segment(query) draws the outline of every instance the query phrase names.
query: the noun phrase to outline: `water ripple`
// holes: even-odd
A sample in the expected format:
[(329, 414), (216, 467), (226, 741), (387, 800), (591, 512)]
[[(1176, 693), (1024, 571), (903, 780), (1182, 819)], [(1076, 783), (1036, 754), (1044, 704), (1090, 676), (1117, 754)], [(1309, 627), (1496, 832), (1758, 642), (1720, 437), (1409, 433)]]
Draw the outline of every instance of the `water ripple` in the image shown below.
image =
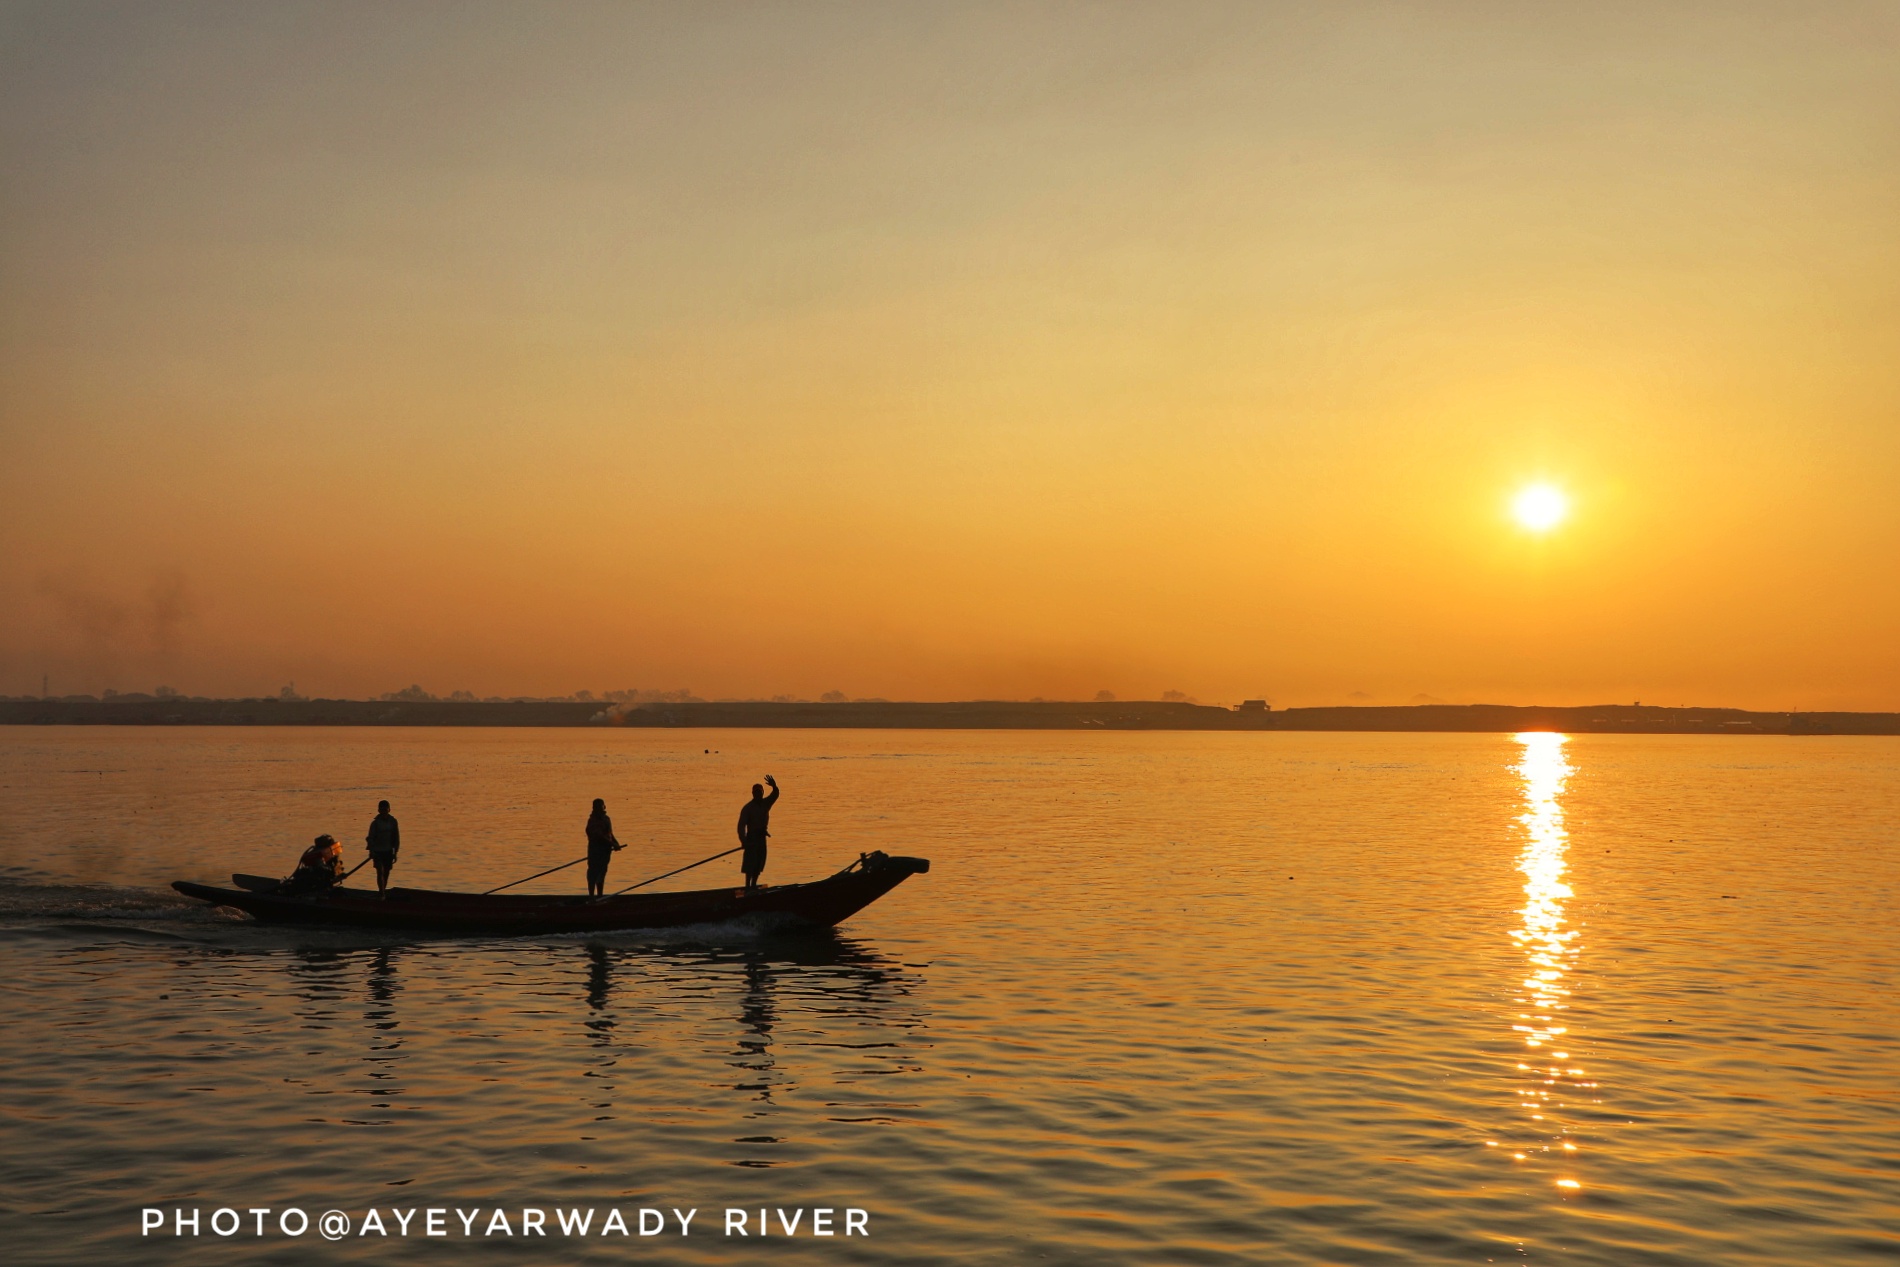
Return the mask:
[[(870, 1241), (779, 1240), (753, 1249), (803, 1261), (922, 1263), (1876, 1263), (1900, 1250), (1891, 1192), (1900, 1171), (1900, 1046), (1892, 1001), (1900, 764), (1889, 741), (1621, 737), (727, 733), (592, 732), (167, 734), (27, 735), (0, 805), (0, 934), (9, 958), (0, 1101), (7, 1243), (30, 1260), (269, 1258), (282, 1244), (136, 1242), (136, 1206), (157, 1204), (700, 1206), (861, 1206), (874, 1212)], [(645, 871), (700, 857), (731, 831), (727, 801), (767, 768), (789, 789), (775, 819), (774, 868), (815, 875), (872, 846), (932, 856), (935, 866), (835, 934), (791, 940), (720, 927), (670, 935), (439, 942), (264, 928), (174, 897), (164, 879), (281, 868), (314, 830), (338, 831), (363, 787), (398, 802), (411, 882), (486, 886), (549, 864), (580, 827), (558, 813), (606, 793)], [(633, 1247), (658, 1261), (724, 1263), (745, 1256), (717, 1234)], [(562, 1260), (623, 1259), (629, 1248), (597, 1240), (560, 1246)], [(342, 1242), (322, 1252), (367, 1261), (381, 1248)], [(82, 815), (62, 781), (91, 770)]]

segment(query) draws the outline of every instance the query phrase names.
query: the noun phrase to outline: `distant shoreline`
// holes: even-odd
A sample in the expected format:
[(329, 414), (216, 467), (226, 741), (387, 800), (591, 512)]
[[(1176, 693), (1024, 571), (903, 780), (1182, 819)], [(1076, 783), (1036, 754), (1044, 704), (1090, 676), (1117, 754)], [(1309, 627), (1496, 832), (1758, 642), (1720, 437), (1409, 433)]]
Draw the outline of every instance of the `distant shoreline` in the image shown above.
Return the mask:
[(248, 699), (243, 700), (171, 699), (138, 701), (0, 700), (0, 725), (528, 726), (535, 727), (956, 729), (1440, 732), (1514, 733), (1533, 729), (1576, 733), (1844, 735), (1900, 735), (1900, 712), (1757, 712), (1735, 709), (1606, 705), (1575, 707), (1448, 705), (1235, 709), (1175, 702), (1046, 702), (980, 701), (937, 703), (870, 701), (838, 703), (725, 702), (657, 703), (613, 707), (589, 702), (477, 702)]

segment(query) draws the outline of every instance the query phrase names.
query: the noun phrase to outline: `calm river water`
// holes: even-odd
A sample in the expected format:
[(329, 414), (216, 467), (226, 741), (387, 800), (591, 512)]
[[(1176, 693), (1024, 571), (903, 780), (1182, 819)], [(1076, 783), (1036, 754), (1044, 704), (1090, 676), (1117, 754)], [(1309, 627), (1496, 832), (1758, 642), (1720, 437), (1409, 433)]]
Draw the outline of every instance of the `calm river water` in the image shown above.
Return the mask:
[[(470, 1253), (531, 1261), (951, 1263), (1872, 1263), (1900, 1255), (1899, 739), (1011, 732), (0, 728), (1, 1235), (10, 1262), (457, 1259)], [(404, 831), (398, 883), (486, 887), (581, 854), (589, 800), (606, 797), (623, 843), (613, 878), (621, 884), (727, 847), (748, 786), (768, 771), (782, 782), (768, 881), (819, 878), (875, 847), (935, 864), (830, 936), (760, 939), (733, 928), (672, 935), (434, 942), (270, 929), (171, 896), (168, 880), (284, 871), (317, 831), (335, 832), (354, 861), (377, 798), (391, 799)], [(669, 886), (736, 882), (728, 859)], [(321, 1240), (318, 1216), (334, 1208), (351, 1222), (342, 1240)], [(556, 1219), (588, 1210), (590, 1233), (563, 1236)], [(844, 1236), (846, 1210), (862, 1210), (866, 1235)], [(579, 890), (573, 871), (533, 887)]]

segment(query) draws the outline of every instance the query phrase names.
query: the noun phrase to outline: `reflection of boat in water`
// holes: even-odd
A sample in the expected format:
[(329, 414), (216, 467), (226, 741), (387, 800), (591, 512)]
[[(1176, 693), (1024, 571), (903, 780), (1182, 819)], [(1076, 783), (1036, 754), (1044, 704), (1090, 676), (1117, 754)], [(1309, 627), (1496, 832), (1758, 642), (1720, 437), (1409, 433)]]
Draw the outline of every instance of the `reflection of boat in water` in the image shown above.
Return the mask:
[(890, 891), (910, 875), (929, 871), (927, 859), (890, 856), (871, 852), (835, 875), (814, 882), (763, 887), (752, 891), (733, 888), (595, 898), (567, 895), (495, 895), (394, 888), (382, 900), (372, 891), (337, 887), (306, 893), (284, 893), (279, 881), (253, 876), (233, 876), (235, 889), (178, 881), (172, 887), (186, 896), (241, 910), (265, 922), (330, 925), (452, 935), (523, 935), (656, 929), (739, 921), (768, 929), (836, 925)]

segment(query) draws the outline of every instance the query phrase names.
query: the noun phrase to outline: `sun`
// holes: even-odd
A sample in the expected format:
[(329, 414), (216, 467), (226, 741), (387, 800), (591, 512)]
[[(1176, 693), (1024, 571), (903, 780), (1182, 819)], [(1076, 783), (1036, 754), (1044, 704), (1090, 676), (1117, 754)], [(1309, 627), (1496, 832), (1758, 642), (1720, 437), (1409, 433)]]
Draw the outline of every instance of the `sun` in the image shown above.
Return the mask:
[(1548, 483), (1535, 483), (1524, 488), (1512, 499), (1511, 510), (1513, 516), (1521, 526), (1535, 533), (1547, 532), (1563, 521), (1569, 513), (1569, 499), (1561, 490)]

